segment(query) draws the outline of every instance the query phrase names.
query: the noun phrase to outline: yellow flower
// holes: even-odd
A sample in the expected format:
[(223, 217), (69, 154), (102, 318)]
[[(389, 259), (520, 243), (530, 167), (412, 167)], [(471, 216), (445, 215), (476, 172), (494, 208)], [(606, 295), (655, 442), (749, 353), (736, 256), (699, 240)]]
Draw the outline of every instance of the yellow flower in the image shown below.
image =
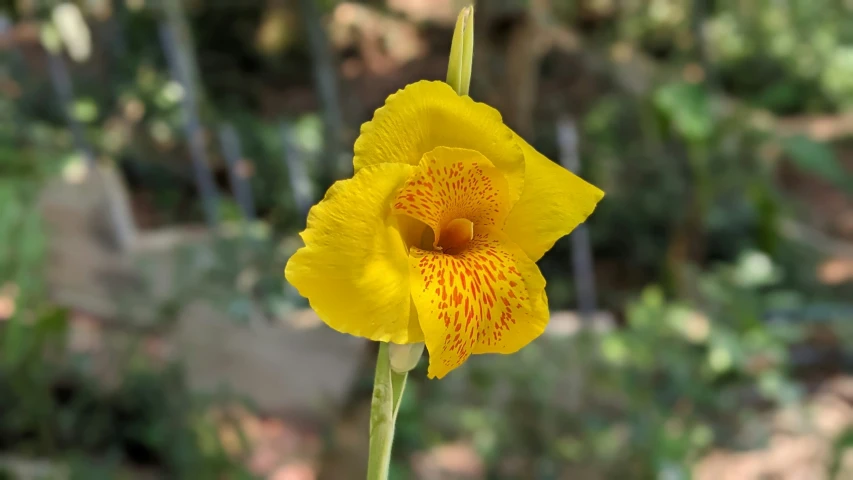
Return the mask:
[(309, 302), (320, 318), (335, 330), (373, 340), (403, 344), (425, 342), (429, 355), (429, 377), (441, 378), (473, 354), (515, 352), (543, 333), (549, 318), (544, 278), (535, 263), (559, 238), (569, 233), (593, 211), (603, 192), (543, 156), (503, 124), (500, 114), (493, 108), (456, 93), (446, 83), (420, 81), (390, 96), (371, 121), (364, 124), (354, 148), (355, 177), (333, 184), (322, 201), (311, 209), (306, 230), (301, 235), (306, 245), (291, 257), (285, 271), (286, 278)]

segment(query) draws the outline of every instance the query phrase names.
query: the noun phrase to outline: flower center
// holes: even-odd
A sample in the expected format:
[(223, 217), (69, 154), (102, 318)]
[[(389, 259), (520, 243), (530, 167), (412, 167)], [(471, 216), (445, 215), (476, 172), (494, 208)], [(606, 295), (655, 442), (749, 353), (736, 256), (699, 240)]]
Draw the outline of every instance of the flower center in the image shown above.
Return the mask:
[(441, 230), (438, 241), (436, 246), (444, 253), (451, 254), (459, 253), (464, 250), (473, 237), (474, 233), (474, 225), (472, 221), (464, 218), (456, 218), (450, 222)]

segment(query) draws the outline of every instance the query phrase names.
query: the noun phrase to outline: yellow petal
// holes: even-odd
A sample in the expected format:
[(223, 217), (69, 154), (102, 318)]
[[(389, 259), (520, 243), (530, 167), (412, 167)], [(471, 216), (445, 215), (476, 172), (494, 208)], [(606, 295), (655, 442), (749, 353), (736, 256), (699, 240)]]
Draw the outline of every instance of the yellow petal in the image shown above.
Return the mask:
[(356, 171), (368, 165), (383, 163), (406, 163), (417, 166), (424, 154), (438, 147), (464, 148), (477, 151), (490, 160), (508, 178), (510, 203), (514, 203), (520, 197), (524, 181), (524, 157), (509, 128), (503, 124), (500, 114), (494, 109), (482, 103), (474, 102), (470, 97), (457, 95), (450, 86), (442, 82), (432, 81), (419, 81), (389, 96), (384, 106), (376, 111), (372, 120), (362, 125), (361, 133), (354, 146), (354, 167)]
[(499, 298), (505, 298), (515, 309), (513, 315), (514, 322), (510, 321), (505, 325), (500, 322), (487, 323), (481, 327), (481, 335), (474, 349), (474, 354), (500, 353), (509, 354), (516, 352), (531, 342), (543, 333), (550, 318), (547, 296), (545, 291), (546, 281), (535, 262), (529, 258), (523, 250), (505, 235), (492, 232), (491, 235), (500, 237), (505, 258), (513, 260), (515, 267), (504, 273), (505, 278), (499, 276), (495, 287)]
[(524, 153), (526, 165), (524, 190), (520, 199), (513, 207), (505, 224), (504, 231), (533, 261), (537, 261), (551, 248), (558, 239), (568, 234), (592, 213), (596, 205), (604, 197), (604, 192), (542, 155), (520, 137), (516, 136), (516, 140)]
[(513, 353), (543, 333), (548, 320), (547, 303), (544, 293), (545, 281), (535, 264), (516, 246), (497, 230), (478, 231), (464, 252), (453, 255), (410, 248), (410, 263), (412, 295), (429, 354), (428, 376), (441, 378), (460, 365), (473, 353)]
[(334, 330), (378, 341), (388, 341), (400, 344), (424, 341), (411, 306), (407, 252), (397, 227), (396, 216), (391, 213), (392, 200), (415, 168), (404, 164), (381, 164), (362, 169), (351, 179), (337, 182), (329, 189), (324, 199), (310, 210), (306, 229), (301, 235), (305, 243), (288, 261), (285, 271), (286, 278), (309, 302), (320, 318)]
[[(501, 228), (508, 213), (509, 205), (507, 181), (501, 173), (486, 157), (475, 151), (466, 149), (439, 147), (424, 155), (415, 174), (408, 179), (394, 202), (394, 211), (415, 218), (430, 227), (434, 232), (433, 243), (434, 247), (445, 246), (446, 242), (455, 243), (449, 236), (457, 236), (461, 224), (458, 220), (468, 221), (475, 228)], [(468, 236), (463, 245), (472, 237)]]

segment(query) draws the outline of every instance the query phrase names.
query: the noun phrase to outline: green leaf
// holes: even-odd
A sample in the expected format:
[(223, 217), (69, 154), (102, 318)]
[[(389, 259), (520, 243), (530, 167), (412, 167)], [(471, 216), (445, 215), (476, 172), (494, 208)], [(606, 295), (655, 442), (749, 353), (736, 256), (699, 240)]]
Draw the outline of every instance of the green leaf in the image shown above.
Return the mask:
[(847, 428), (842, 434), (837, 437), (833, 444), (831, 462), (829, 470), (831, 478), (840, 478), (840, 474), (842, 469), (842, 458), (847, 451), (853, 448), (853, 428)]
[(850, 189), (853, 185), (850, 176), (840, 164), (834, 152), (828, 145), (813, 140), (803, 135), (799, 135), (782, 139), (782, 148), (794, 164), (803, 171), (820, 177), (842, 188)]
[(12, 369), (16, 369), (25, 358), (30, 346), (32, 339), (29, 328), (18, 318), (13, 317), (8, 323), (2, 338), (3, 342), (2, 349), (3, 356), (2, 360), (4, 365)]
[(51, 308), (40, 316), (35, 326), (35, 333), (39, 336), (39, 340), (43, 342), (52, 341), (58, 342), (65, 338), (68, 326), (67, 318), (67, 311), (57, 308)]
[(99, 113), (97, 103), (91, 98), (83, 98), (75, 100), (71, 108), (73, 116), (82, 123), (93, 123), (97, 118)]
[(655, 105), (670, 121), (674, 130), (687, 140), (693, 142), (701, 142), (706, 140), (713, 134), (713, 122), (709, 96), (707, 90), (700, 85), (685, 83), (676, 83), (663, 86), (655, 92), (653, 99)]

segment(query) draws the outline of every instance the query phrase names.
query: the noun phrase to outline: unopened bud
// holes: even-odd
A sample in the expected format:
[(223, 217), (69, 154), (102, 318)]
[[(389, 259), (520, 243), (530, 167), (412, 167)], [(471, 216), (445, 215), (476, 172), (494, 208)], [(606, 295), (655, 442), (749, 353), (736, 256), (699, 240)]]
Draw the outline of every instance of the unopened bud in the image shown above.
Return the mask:
[(447, 83), (460, 95), (468, 95), (471, 80), (474, 37), (474, 13), (472, 5), (462, 9), (458, 16), (452, 40), (447, 75)]
[(401, 345), (393, 343), (389, 343), (389, 354), (391, 367), (394, 372), (399, 373), (407, 373), (416, 367), (422, 355), (425, 346), (423, 342), (418, 343)]

